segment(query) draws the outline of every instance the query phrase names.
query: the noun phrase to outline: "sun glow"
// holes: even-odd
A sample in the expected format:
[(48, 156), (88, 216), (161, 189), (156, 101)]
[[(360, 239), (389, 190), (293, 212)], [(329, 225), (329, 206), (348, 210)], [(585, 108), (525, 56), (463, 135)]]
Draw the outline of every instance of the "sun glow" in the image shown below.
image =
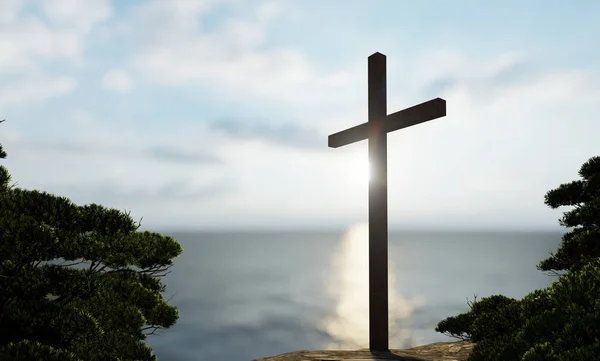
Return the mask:
[[(369, 228), (367, 223), (361, 223), (351, 227), (341, 236), (339, 249), (332, 257), (332, 263), (334, 271), (327, 285), (328, 290), (336, 301), (336, 306), (332, 313), (323, 319), (322, 328), (332, 339), (323, 344), (323, 349), (358, 349), (368, 347), (369, 338)], [(397, 287), (396, 277), (397, 273), (394, 259), (388, 259), (389, 265), (388, 277), (390, 346), (400, 349), (416, 346), (418, 342), (414, 330), (412, 317), (416, 310), (425, 305), (424, 299), (418, 296), (410, 299), (403, 295)]]
[(371, 166), (370, 163), (366, 157), (360, 159), (354, 166), (353, 173), (354, 178), (362, 183), (367, 183), (370, 181), (372, 174)]
[(336, 192), (340, 192), (340, 195), (348, 202), (347, 205), (354, 204), (353, 209), (358, 209), (358, 207), (367, 207), (366, 203), (367, 199), (370, 180), (370, 167), (366, 154), (360, 155), (350, 153), (339, 156), (335, 169), (335, 173), (338, 178), (338, 184), (336, 187)]
[(339, 165), (340, 172), (343, 174), (344, 184), (351, 192), (358, 192), (365, 187), (368, 187), (371, 175), (371, 168), (367, 156), (358, 156), (350, 154), (344, 157), (344, 161)]

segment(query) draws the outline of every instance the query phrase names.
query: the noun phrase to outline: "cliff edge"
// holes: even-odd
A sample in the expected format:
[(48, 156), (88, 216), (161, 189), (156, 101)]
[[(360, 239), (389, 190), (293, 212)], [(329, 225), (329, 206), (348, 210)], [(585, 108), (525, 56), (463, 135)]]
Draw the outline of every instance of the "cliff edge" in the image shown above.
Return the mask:
[(468, 356), (476, 344), (466, 341), (459, 341), (457, 342), (441, 342), (424, 345), (402, 350), (392, 350), (388, 353), (371, 352), (365, 349), (354, 351), (329, 351), (325, 350), (315, 351), (297, 351), (274, 356), (257, 359), (252, 361), (343, 361), (382, 360), (429, 361), (464, 361)]

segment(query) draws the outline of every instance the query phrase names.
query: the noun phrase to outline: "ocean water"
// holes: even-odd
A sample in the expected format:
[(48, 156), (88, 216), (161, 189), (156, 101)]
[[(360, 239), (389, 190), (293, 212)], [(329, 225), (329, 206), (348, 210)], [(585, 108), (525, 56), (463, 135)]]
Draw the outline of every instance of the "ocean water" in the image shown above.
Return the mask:
[[(359, 224), (342, 233), (311, 232), (231, 233), (170, 233), (184, 246), (184, 251), (164, 280), (167, 286), (165, 297), (180, 309), (180, 318), (174, 326), (148, 338), (148, 342), (161, 361), (249, 361), (257, 358), (304, 349), (356, 349), (368, 346), (368, 264), (367, 227)], [(467, 299), (497, 294), (520, 298), (535, 289), (546, 287), (557, 278), (536, 270), (535, 266), (560, 244), (561, 232), (391, 232), (389, 238), (390, 348), (405, 348), (433, 342), (455, 340), (433, 331), (438, 322), (447, 317), (468, 310)]]

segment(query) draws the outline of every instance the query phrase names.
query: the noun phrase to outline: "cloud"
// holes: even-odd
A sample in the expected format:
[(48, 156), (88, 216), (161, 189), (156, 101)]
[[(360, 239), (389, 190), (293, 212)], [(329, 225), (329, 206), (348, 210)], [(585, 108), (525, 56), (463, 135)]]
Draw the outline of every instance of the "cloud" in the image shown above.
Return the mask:
[(210, 154), (198, 152), (189, 152), (169, 146), (150, 146), (139, 148), (131, 146), (120, 146), (95, 143), (88, 143), (64, 141), (14, 141), (15, 145), (19, 145), (27, 149), (36, 149), (45, 153), (49, 151), (59, 152), (77, 156), (112, 156), (118, 159), (131, 158), (141, 158), (177, 164), (218, 164), (222, 162), (217, 156)]
[[(320, 100), (320, 96), (335, 91), (341, 91), (355, 79), (346, 69), (322, 72), (316, 70), (301, 50), (295, 47), (271, 46), (267, 43), (269, 23), (282, 11), (280, 3), (262, 2), (241, 13), (236, 13), (219, 22), (221, 11), (231, 12), (235, 10), (217, 8), (213, 2), (198, 1), (194, 7), (188, 2), (151, 0), (136, 9), (131, 32), (136, 39), (141, 39), (132, 62), (132, 67), (144, 74), (147, 79), (159, 84), (171, 86), (191, 85), (209, 87), (212, 92), (218, 92), (230, 98), (247, 100), (253, 98), (265, 101), (277, 101), (292, 104), (302, 100), (305, 108)], [(213, 16), (211, 27), (203, 26), (209, 14)]]
[(74, 0), (45, 0), (40, 2), (40, 13), (32, 12), (25, 0), (7, 0), (2, 2), (2, 12), (0, 18), (0, 80), (3, 84), (0, 88), (0, 106), (16, 105), (41, 101), (64, 95), (75, 89), (76, 82), (72, 76), (58, 73), (52, 67), (58, 63), (67, 64), (76, 64), (82, 62), (85, 40), (93, 27), (109, 19), (112, 14), (112, 8), (109, 0), (78, 1)]
[(1, 29), (0, 46), (2, 50), (0, 54), (0, 71), (5, 74), (26, 73), (34, 69), (39, 70), (42, 66), (44, 61), (69, 60), (75, 60), (80, 56), (82, 48), (80, 34), (62, 29), (53, 29), (38, 18), (22, 16), (3, 24)]
[(26, 11), (25, 1), (14, 1), (3, 2), (3, 15), (0, 19), (0, 27), (2, 35), (0, 39), (0, 47), (2, 51), (0, 55), (0, 69), (13, 73), (17, 69), (25, 70), (34, 66), (39, 68), (45, 60), (60, 60), (73, 61), (81, 59), (85, 38), (94, 26), (109, 19), (112, 12), (109, 0), (93, 0), (84, 2), (73, 0), (46, 0), (41, 3), (42, 16)]
[(3, 5), (2, 12), (0, 12), (0, 24), (8, 23), (15, 21), (20, 11), (24, 4), (22, 0), (4, 0), (2, 4)]
[(57, 27), (64, 27), (74, 29), (81, 33), (87, 33), (96, 25), (106, 21), (113, 15), (113, 9), (110, 0), (88, 0), (84, 1), (74, 0), (42, 0), (41, 6), (50, 24)]
[(235, 118), (224, 118), (211, 123), (211, 129), (224, 133), (237, 139), (260, 140), (266, 141), (280, 146), (304, 148), (326, 150), (326, 137), (321, 134), (314, 128), (302, 127), (291, 122), (286, 122), (282, 124), (269, 124), (265, 122), (246, 120), (242, 120)]
[[(509, 52), (509, 53), (500, 54), (497, 58), (485, 63), (473, 66), (470, 71), (463, 69), (449, 69), (445, 71), (440, 71), (434, 76), (429, 76), (421, 87), (421, 92), (429, 95), (438, 94), (449, 94), (453, 92), (466, 92), (474, 104), (486, 106), (499, 101), (506, 103), (509, 97), (521, 96), (523, 101), (537, 101), (560, 100), (581, 92), (591, 84), (586, 84), (587, 74), (580, 70), (574, 69), (550, 72), (545, 71), (526, 59), (524, 56)], [(463, 66), (469, 63), (465, 62)], [(518, 89), (518, 93), (514, 92)]]
[(196, 184), (186, 177), (167, 181), (157, 186), (150, 187), (143, 185), (127, 186), (120, 182), (108, 180), (90, 183), (63, 183), (49, 184), (46, 188), (48, 192), (66, 195), (78, 204), (99, 203), (114, 207), (122, 206), (135, 207), (141, 204), (161, 204), (168, 201), (202, 202), (212, 200), (235, 190), (235, 181), (225, 178), (199, 185)]
[(213, 155), (201, 153), (190, 153), (170, 147), (160, 146), (156, 146), (147, 149), (145, 153), (149, 156), (155, 159), (160, 160), (172, 162), (183, 163), (197, 164), (198, 163), (220, 163), (220, 159)]
[[(270, 226), (275, 216), (278, 224), (341, 224), (366, 217), (368, 188), (363, 165), (367, 157), (367, 142), (336, 150), (327, 148), (327, 135), (367, 121), (366, 56), (376, 49), (388, 54), (388, 109), (390, 113), (441, 95), (448, 101), (448, 117), (394, 133), (388, 143), (390, 224), (489, 222), (542, 223), (547, 214), (541, 200), (546, 189), (575, 177), (577, 166), (596, 150), (593, 137), (581, 136), (597, 130), (598, 75), (594, 68), (582, 69), (583, 63), (558, 65), (569, 58), (552, 56), (551, 69), (536, 61), (536, 47), (524, 47), (528, 52), (513, 51), (505, 45), (489, 42), (471, 52), (456, 48), (440, 52), (437, 45), (400, 40), (386, 44), (369, 23), (351, 24), (342, 16), (334, 34), (325, 29), (322, 37), (308, 41), (305, 34), (333, 13), (323, 7), (321, 16), (306, 23), (304, 13), (289, 12), (290, 2), (157, 0), (141, 1), (127, 7), (117, 6), (118, 17), (113, 18), (110, 2), (47, 2), (40, 8), (26, 1), (4, 0), (0, 20), (0, 106), (19, 106), (19, 123), (8, 122), (1, 136), (8, 144), (10, 170), (21, 183), (44, 187), (53, 183), (92, 184), (105, 177), (144, 186), (147, 193), (194, 173), (198, 179), (226, 176), (239, 181), (239, 192), (204, 211), (180, 199), (144, 205), (143, 214), (153, 213), (158, 221), (229, 227), (233, 224)], [(130, 91), (135, 84), (135, 93), (127, 97), (111, 96), (98, 100), (96, 91), (101, 86), (114, 91)], [(73, 97), (36, 108), (33, 103), (70, 93)], [(341, 54), (327, 43), (355, 39)], [(68, 120), (69, 105), (91, 112)], [(32, 139), (5, 139), (11, 127)], [(0, 110), (6, 117), (17, 120), (17, 114)], [(399, 34), (393, 23), (384, 33)], [(546, 217), (554, 224), (555, 215)]]
[(45, 100), (64, 95), (70, 92), (76, 88), (76, 80), (70, 77), (64, 76), (41, 76), (22, 77), (19, 81), (10, 82), (0, 87), (0, 107), (10, 105), (18, 105), (27, 104), (32, 102)]
[(132, 91), (133, 87), (133, 83), (130, 76), (128, 72), (122, 69), (112, 69), (106, 72), (102, 80), (102, 86), (104, 89), (121, 93), (128, 93)]

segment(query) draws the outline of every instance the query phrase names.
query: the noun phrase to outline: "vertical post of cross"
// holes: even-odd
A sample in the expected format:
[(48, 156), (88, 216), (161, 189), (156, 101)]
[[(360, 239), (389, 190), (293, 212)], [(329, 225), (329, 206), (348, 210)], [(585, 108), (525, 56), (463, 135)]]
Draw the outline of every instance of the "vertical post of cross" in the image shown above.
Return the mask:
[(328, 136), (328, 146), (336, 148), (367, 139), (371, 175), (369, 183), (369, 324), (370, 351), (389, 351), (388, 296), (388, 230), (387, 169), (387, 133), (412, 126), (438, 118), (446, 116), (446, 100), (437, 98), (388, 115), (387, 114), (386, 75), (386, 56), (380, 53), (376, 53), (368, 57), (368, 122), (347, 129)]
[(368, 151), (370, 167), (369, 194), (369, 325), (370, 349), (374, 351), (388, 351), (388, 336), (389, 332), (388, 317), (388, 222), (387, 177), (387, 133), (384, 124), (387, 114), (386, 74), (386, 56), (380, 53), (376, 53), (368, 57)]

